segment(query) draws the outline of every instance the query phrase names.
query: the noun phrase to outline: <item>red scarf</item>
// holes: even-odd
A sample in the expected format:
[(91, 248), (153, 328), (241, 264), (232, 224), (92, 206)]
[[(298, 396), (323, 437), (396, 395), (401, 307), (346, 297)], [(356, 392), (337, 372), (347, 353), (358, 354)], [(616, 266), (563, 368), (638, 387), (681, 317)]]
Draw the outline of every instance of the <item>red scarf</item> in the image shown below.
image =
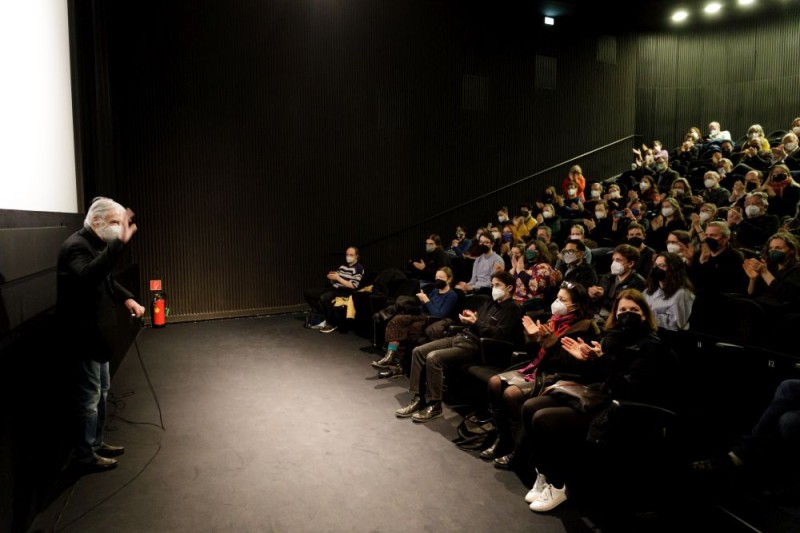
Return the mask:
[(773, 180), (769, 185), (771, 187), (778, 197), (782, 197), (785, 188), (790, 185), (792, 179), (788, 179), (778, 182)]
[[(552, 334), (557, 339), (561, 337), (577, 320), (574, 312), (563, 315), (553, 315), (549, 323), (552, 328)], [(536, 358), (524, 368), (520, 371), (525, 377), (526, 381), (531, 381), (535, 379), (535, 371), (546, 355), (546, 349), (541, 346)]]

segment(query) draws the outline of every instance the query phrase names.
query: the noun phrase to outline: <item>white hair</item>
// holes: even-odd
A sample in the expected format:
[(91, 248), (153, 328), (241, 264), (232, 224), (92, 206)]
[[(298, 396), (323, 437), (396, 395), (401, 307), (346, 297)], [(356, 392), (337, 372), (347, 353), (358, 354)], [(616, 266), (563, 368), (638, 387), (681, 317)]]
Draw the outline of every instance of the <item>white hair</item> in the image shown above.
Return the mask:
[(88, 228), (93, 228), (93, 222), (97, 219), (105, 219), (108, 213), (112, 212), (124, 213), (125, 209), (122, 205), (109, 198), (101, 197), (97, 197), (92, 200), (92, 203), (87, 212), (84, 222), (84, 226)]

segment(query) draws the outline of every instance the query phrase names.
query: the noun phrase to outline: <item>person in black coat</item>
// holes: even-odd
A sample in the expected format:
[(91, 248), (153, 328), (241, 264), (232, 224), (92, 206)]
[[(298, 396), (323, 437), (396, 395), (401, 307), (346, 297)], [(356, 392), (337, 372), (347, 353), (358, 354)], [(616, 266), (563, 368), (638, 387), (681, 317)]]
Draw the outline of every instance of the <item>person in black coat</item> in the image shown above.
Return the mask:
[(100, 197), (94, 199), (87, 213), (83, 228), (69, 237), (60, 248), (57, 266), (57, 299), (56, 314), (65, 349), (75, 362), (79, 423), (76, 433), (78, 437), (73, 455), (77, 465), (92, 470), (106, 470), (117, 466), (117, 460), (112, 458), (123, 453), (124, 447), (108, 445), (103, 439), (103, 432), (106, 398), (110, 383), (109, 362), (118, 333), (116, 307), (123, 304), (132, 316), (141, 317), (145, 310), (129, 292), (112, 278), (111, 273), (124, 248), (138, 228), (132, 222), (133, 212), (110, 199)]
[(568, 499), (566, 484), (578, 474), (582, 460), (580, 449), (590, 429), (596, 430), (599, 424), (597, 418), (614, 400), (628, 400), (644, 402), (664, 407), (671, 407), (671, 390), (674, 385), (678, 369), (677, 356), (658, 337), (656, 320), (641, 292), (631, 288), (620, 293), (613, 305), (606, 326), (606, 333), (601, 342), (585, 343), (582, 339), (566, 336), (561, 339), (562, 348), (578, 360), (589, 363), (581, 374), (580, 383), (560, 382), (550, 387), (584, 385), (605, 400), (596, 404), (580, 406), (573, 401), (573, 397), (546, 390), (544, 395), (527, 400), (523, 407), (522, 417), (527, 437), (533, 447), (537, 474), (535, 483), (526, 497), (532, 511), (543, 512), (551, 510)]

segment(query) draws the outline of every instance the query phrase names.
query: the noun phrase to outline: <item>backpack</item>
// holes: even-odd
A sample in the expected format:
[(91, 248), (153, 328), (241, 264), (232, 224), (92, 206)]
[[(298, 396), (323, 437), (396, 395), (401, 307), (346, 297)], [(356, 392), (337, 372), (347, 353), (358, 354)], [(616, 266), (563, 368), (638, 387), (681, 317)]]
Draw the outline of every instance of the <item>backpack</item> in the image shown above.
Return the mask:
[(458, 446), (463, 449), (470, 450), (477, 450), (488, 446), (494, 439), (497, 433), (497, 429), (493, 415), (490, 413), (483, 413), (476, 411), (464, 417), (464, 418), (457, 428), (458, 438), (453, 441)]

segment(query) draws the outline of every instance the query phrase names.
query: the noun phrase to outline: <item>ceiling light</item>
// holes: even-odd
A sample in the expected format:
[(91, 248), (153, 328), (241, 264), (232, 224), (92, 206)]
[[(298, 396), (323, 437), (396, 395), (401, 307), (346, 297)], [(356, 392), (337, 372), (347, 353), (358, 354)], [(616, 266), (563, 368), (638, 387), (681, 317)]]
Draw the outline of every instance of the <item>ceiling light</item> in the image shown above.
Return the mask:
[(553, 26), (555, 22), (553, 17), (549, 17), (545, 16), (544, 19), (544, 24), (547, 25)]
[(704, 12), (708, 14), (715, 14), (719, 12), (722, 8), (722, 4), (718, 2), (712, 2), (708, 4), (707, 4), (705, 8), (704, 7)]
[(681, 22), (687, 19), (689, 15), (688, 11), (684, 10), (677, 10), (672, 16), (672, 21), (677, 22)]
[(738, 0), (738, 4), (741, 5), (745, 6), (747, 5), (751, 5), (755, 3), (755, 0)]

